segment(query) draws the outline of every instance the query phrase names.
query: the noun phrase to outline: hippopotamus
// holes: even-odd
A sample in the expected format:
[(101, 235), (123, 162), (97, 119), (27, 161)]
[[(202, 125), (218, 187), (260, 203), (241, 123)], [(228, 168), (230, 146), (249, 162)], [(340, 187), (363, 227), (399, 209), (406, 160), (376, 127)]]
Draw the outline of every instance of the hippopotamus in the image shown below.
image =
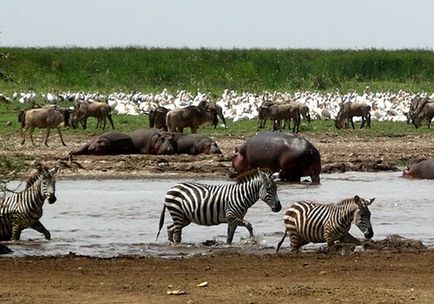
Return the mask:
[(402, 177), (409, 178), (431, 179), (434, 179), (434, 158), (424, 160), (410, 166), (407, 166), (407, 168), (403, 170), (403, 172)]
[(138, 153), (136, 148), (133, 143), (132, 139), (126, 134), (119, 132), (110, 131), (112, 132), (107, 132), (92, 139), (86, 144), (77, 149), (70, 152), (70, 154), (75, 155), (81, 155), (85, 154), (92, 155), (107, 155), (130, 154), (134, 154)]
[(288, 133), (264, 132), (260, 132), (248, 139), (240, 146), (236, 148), (235, 153), (232, 159), (232, 167), (229, 171), (229, 176), (233, 177), (245, 171), (256, 168), (266, 168), (274, 172), (279, 172), (279, 178), (285, 181), (300, 182), (302, 176), (310, 176), (312, 184), (320, 183), (321, 160), (319, 151), (307, 140), (302, 137)]
[(191, 155), (204, 154), (220, 154), (222, 153), (215, 141), (208, 137), (198, 134), (186, 134), (178, 133), (174, 136), (177, 141), (178, 154), (187, 154)]
[(137, 149), (138, 153), (145, 154), (159, 154), (172, 155), (177, 153), (177, 143), (172, 134), (165, 133), (158, 129), (154, 128), (144, 129), (146, 128), (141, 128), (128, 133), (127, 134), (132, 140), (134, 147)]

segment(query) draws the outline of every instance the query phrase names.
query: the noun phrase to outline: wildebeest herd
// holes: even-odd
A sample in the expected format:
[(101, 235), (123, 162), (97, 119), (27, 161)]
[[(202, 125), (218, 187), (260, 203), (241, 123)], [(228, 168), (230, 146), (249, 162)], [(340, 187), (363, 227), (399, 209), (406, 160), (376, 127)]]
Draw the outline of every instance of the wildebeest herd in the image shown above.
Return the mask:
[[(282, 208), (278, 197), (276, 179), (283, 181), (300, 182), (302, 177), (309, 176), (313, 184), (320, 184), (321, 157), (317, 148), (303, 137), (292, 133), (272, 132), (259, 132), (237, 147), (233, 156), (229, 176), (236, 178), (236, 183), (217, 186), (197, 183), (180, 183), (169, 189), (165, 197), (157, 237), (164, 223), (164, 216), (166, 207), (174, 221), (167, 229), (169, 242), (181, 243), (181, 230), (191, 222), (201, 225), (228, 224), (227, 242), (231, 244), (236, 226), (244, 226), (253, 238), (252, 224), (244, 219), (248, 209), (261, 198), (276, 213)], [(169, 155), (174, 154), (215, 154), (222, 153), (213, 138), (195, 133), (200, 125), (209, 122), (216, 126), (219, 118), (226, 124), (222, 111), (216, 104), (203, 104), (167, 111), (159, 107), (149, 113), (150, 128), (144, 128), (125, 133), (112, 130), (90, 139), (88, 143), (71, 151), (69, 155), (90, 155), (147, 154)], [(320, 204), (309, 201), (297, 202), (286, 211), (284, 216), (285, 234), (277, 246), (278, 251), (285, 237), (289, 235), (292, 251), (310, 242), (326, 242), (330, 247), (337, 241), (360, 244), (359, 240), (349, 234), (350, 225), (354, 222), (368, 240), (374, 235), (370, 220), (371, 214), (368, 207), (375, 199), (364, 199), (356, 195), (334, 204)], [(40, 222), (44, 201), (55, 202), (55, 178), (60, 166), (51, 168), (36, 162), (24, 190), (6, 197), (0, 201), (0, 240), (19, 240), (22, 229), (31, 228), (41, 233), (50, 240), (50, 233)], [(34, 128), (47, 128), (45, 142), (46, 146), (51, 127), (57, 129), (63, 146), (65, 145), (60, 128), (66, 126), (87, 128), (87, 117), (96, 117), (100, 128), (105, 129), (107, 120), (115, 128), (108, 105), (104, 103), (89, 103), (76, 103), (73, 110), (63, 109), (53, 104), (24, 111), (19, 114), (19, 120), (22, 124), (24, 145), (27, 129), (33, 144), (32, 135)], [(297, 134), (302, 116), (310, 124), (309, 110), (299, 104), (286, 104), (264, 103), (258, 111), (259, 128), (263, 128), (267, 119), (272, 121), (273, 131), (281, 130), (284, 123), (293, 124), (292, 131)], [(354, 127), (352, 116), (362, 116), (361, 128), (371, 126), (370, 105), (345, 102), (335, 120), (335, 128)], [(433, 103), (428, 100), (415, 99), (409, 112), (410, 120), (417, 128), (425, 118), (429, 128), (433, 113)], [(403, 171), (403, 176), (415, 178), (434, 178), (434, 158), (411, 166)], [(190, 128), (192, 134), (183, 134), (184, 128)]]

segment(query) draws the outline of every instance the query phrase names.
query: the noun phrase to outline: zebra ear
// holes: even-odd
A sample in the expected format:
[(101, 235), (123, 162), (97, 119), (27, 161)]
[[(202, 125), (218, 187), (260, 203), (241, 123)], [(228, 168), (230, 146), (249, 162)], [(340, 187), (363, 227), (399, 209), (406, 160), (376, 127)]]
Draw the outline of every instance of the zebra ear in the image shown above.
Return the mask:
[(56, 175), (59, 171), (60, 170), (60, 166), (58, 165), (55, 166), (55, 167), (49, 170), (49, 171), (52, 175)]
[(279, 174), (279, 172), (276, 172), (271, 175), (271, 179), (275, 182), (280, 181)]
[(376, 198), (371, 198), (366, 204), (366, 206), (368, 206), (372, 204), (372, 203), (375, 199)]

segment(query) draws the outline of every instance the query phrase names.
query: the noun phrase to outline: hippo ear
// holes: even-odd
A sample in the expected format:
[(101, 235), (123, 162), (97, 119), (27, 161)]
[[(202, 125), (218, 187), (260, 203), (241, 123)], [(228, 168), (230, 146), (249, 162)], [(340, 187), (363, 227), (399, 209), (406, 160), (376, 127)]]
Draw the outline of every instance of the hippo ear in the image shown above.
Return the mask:
[(234, 151), (235, 149), (235, 153), (238, 153), (239, 151), (238, 147), (235, 147)]

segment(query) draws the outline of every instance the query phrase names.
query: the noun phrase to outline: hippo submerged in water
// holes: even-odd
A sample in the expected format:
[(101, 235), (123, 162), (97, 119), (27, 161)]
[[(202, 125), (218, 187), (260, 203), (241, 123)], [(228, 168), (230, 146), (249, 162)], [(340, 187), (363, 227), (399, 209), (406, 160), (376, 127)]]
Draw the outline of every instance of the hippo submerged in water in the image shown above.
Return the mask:
[(300, 182), (302, 176), (310, 176), (312, 183), (320, 183), (321, 160), (319, 151), (307, 140), (299, 136), (288, 133), (264, 132), (259, 132), (244, 143), (236, 150), (232, 160), (232, 167), (229, 172), (229, 176), (233, 177), (245, 171), (255, 168), (267, 168), (275, 172), (279, 172), (279, 178), (287, 181)]
[(402, 177), (407, 178), (411, 178), (430, 179), (434, 179), (434, 158), (424, 160), (412, 165), (407, 167), (403, 172)]

